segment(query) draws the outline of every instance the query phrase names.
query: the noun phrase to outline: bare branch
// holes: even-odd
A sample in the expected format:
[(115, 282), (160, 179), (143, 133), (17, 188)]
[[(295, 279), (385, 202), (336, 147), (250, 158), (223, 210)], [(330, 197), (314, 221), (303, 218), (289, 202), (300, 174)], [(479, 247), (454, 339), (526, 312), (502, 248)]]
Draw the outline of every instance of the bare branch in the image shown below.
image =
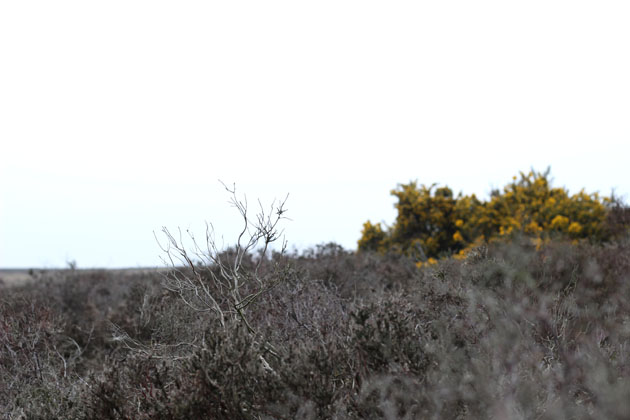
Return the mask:
[[(287, 243), (283, 236), (283, 230), (279, 229), (280, 222), (285, 219), (287, 196), (281, 201), (275, 199), (267, 209), (258, 199), (258, 213), (250, 216), (247, 197), (239, 198), (234, 183), (231, 187), (220, 181), (229, 196), (229, 204), (237, 210), (242, 223), (233, 247), (227, 248), (217, 243), (214, 227), (211, 223), (206, 223), (204, 244), (199, 243), (191, 231), (185, 231), (193, 246), (186, 248), (183, 231), (178, 227), (177, 238), (165, 227), (161, 228), (165, 239), (164, 244), (155, 236), (159, 246), (166, 257), (162, 260), (172, 268), (164, 277), (164, 287), (178, 296), (186, 306), (197, 312), (214, 313), (225, 329), (227, 319), (243, 323), (251, 334), (258, 335), (246, 316), (247, 312), (252, 304), (263, 294), (271, 290), (279, 282), (272, 273), (277, 267), (271, 267), (270, 271), (265, 269), (265, 263), (268, 259), (271, 245), (282, 237), (280, 249), (281, 255), (286, 251)], [(126, 336), (121, 335), (132, 347), (136, 344), (127, 340)]]

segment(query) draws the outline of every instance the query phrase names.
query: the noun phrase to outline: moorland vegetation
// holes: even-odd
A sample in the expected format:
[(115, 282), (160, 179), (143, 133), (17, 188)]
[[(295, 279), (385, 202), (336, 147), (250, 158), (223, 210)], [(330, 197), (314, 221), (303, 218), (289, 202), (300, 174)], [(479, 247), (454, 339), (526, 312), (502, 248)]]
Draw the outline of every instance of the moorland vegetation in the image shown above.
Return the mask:
[(278, 240), (285, 207), (279, 202), (268, 211), (250, 216), (246, 203), (229, 190), (245, 228), (230, 249), (218, 249), (210, 229), (201, 244), (193, 239), (190, 248), (166, 229), (161, 239), (171, 269), (164, 272), (129, 272), (68, 270), (34, 271), (34, 282), (0, 289), (0, 419), (605, 419), (628, 419), (630, 414), (630, 221), (628, 208), (618, 200), (581, 192), (574, 195), (549, 185), (548, 173), (526, 173), (486, 201), (453, 193), (446, 187), (402, 185), (396, 190), (398, 217), (391, 228), (366, 222), (357, 253), (330, 243), (296, 253), (270, 245)]

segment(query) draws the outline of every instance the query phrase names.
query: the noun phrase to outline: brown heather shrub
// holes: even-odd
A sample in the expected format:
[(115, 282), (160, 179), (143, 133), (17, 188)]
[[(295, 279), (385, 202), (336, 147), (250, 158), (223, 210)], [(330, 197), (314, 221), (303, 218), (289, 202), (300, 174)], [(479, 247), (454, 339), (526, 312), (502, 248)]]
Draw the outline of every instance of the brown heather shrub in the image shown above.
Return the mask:
[[(160, 274), (127, 276), (120, 272), (59, 272), (27, 288), (1, 289), (0, 308), (0, 412), (3, 419), (296, 419), (627, 419), (630, 410), (630, 242), (626, 237), (602, 245), (553, 240), (537, 248), (528, 238), (514, 237), (509, 241), (493, 243), (472, 249), (463, 260), (446, 259), (418, 270), (413, 260), (398, 254), (352, 253), (330, 244), (296, 255), (274, 255), (259, 275), (280, 275), (284, 278), (249, 307), (248, 318), (256, 336), (239, 319), (218, 320), (215, 313), (193, 311), (179, 296), (160, 288)], [(267, 343), (278, 351), (273, 356)]]
[(66, 327), (62, 314), (49, 307), (42, 301), (28, 299), (10, 291), (0, 298), (0, 412), (7, 418), (18, 418), (25, 413), (36, 413), (31, 418), (59, 418), (72, 411), (77, 391), (72, 377), (82, 353), (73, 338), (63, 335)]

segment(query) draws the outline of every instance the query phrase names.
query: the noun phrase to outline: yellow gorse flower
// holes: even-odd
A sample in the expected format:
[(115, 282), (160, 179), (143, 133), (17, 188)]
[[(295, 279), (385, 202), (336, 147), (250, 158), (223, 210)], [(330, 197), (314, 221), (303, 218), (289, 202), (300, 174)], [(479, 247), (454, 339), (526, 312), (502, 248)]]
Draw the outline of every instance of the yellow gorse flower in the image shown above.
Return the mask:
[(569, 219), (566, 217), (562, 215), (557, 215), (552, 220), (550, 225), (551, 229), (562, 230), (569, 226)]
[(583, 228), (581, 224), (577, 222), (573, 222), (569, 225), (568, 229), (568, 233), (572, 234), (573, 235), (579, 235), (581, 232)]

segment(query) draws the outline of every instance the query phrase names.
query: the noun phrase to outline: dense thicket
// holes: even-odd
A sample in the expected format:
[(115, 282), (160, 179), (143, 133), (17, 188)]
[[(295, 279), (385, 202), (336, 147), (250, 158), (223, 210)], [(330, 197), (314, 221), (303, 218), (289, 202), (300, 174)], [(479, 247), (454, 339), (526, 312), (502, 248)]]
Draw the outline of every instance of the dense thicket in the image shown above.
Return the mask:
[(388, 228), (383, 228), (380, 223), (365, 222), (358, 245), (359, 251), (397, 252), (413, 257), (421, 263), (434, 263), (437, 258), (453, 255), (463, 257), (467, 251), (483, 243), (520, 234), (528, 236), (537, 243), (560, 236), (574, 240), (606, 241), (623, 231), (623, 226), (611, 225), (610, 219), (619, 215), (614, 211), (620, 208), (619, 202), (612, 197), (600, 197), (598, 193), (588, 193), (584, 191), (571, 195), (565, 188), (551, 187), (548, 170), (543, 173), (532, 171), (520, 174), (501, 190), (493, 191), (489, 200), (480, 200), (474, 194), (469, 196), (459, 193), (456, 197), (450, 188), (420, 185), (415, 182), (400, 185), (390, 193), (397, 198), (396, 208), (398, 213), (394, 224)]
[[(0, 418), (7, 419), (402, 419), (423, 418), (446, 419), (530, 418), (547, 419), (627, 419), (630, 409), (630, 244), (626, 236), (603, 245), (555, 240), (536, 248), (529, 240), (493, 243), (470, 250), (462, 260), (446, 259), (420, 270), (405, 254), (350, 253), (334, 245), (322, 246), (299, 255), (277, 256), (259, 267), (278, 277), (276, 284), (248, 308), (248, 321), (258, 334), (254, 336), (239, 319), (227, 318), (222, 324), (214, 311), (195, 312), (180, 296), (163, 288), (160, 274), (68, 271), (39, 273), (35, 282), (21, 287), (0, 288)], [(256, 266), (256, 255), (244, 261), (244, 268)], [(264, 342), (273, 344), (274, 356)]]

